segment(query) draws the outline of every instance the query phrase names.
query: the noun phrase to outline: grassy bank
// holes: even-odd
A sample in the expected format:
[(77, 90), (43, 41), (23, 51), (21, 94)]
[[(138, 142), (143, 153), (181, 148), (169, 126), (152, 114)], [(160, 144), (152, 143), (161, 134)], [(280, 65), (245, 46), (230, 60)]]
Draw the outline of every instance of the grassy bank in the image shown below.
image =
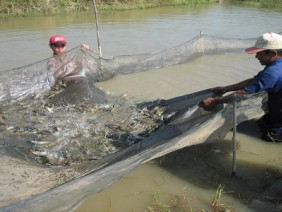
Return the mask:
[(274, 9), (272, 8), (278, 9), (282, 9), (282, 0), (224, 0), (224, 2), (229, 3), (240, 5), (253, 6), (251, 7), (261, 8), (265, 8)]
[[(93, 0), (0, 0), (0, 17), (24, 16), (39, 15), (45, 15), (67, 13), (72, 13), (78, 11), (88, 11), (93, 10)], [(275, 8), (279, 7), (282, 8), (282, 0), (96, 0), (96, 3), (99, 10), (117, 10), (140, 9), (164, 6), (174, 6), (187, 5), (204, 4), (208, 4), (216, 2), (227, 2), (238, 3), (251, 4), (257, 7), (262, 7), (267, 8), (271, 7)]]
[[(0, 0), (0, 17), (22, 16), (39, 15), (48, 15), (66, 13), (70, 13), (78, 11), (86, 11), (93, 10), (93, 0)], [(219, 0), (96, 0), (96, 3), (99, 10), (116, 10), (139, 9), (163, 6), (190, 5), (195, 4), (206, 4), (214, 2)]]

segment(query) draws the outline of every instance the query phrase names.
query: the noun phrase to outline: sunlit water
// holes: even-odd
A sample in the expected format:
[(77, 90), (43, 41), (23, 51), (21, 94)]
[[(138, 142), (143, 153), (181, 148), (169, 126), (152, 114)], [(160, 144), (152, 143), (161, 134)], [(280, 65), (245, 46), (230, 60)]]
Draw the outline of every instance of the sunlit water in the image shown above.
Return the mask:
[[(184, 43), (196, 36), (202, 31), (206, 34), (223, 37), (242, 38), (254, 38), (267, 31), (281, 32), (282, 13), (278, 11), (234, 6), (216, 5), (192, 8), (186, 7), (175, 7), (104, 13), (100, 13), (100, 30), (102, 51), (104, 56), (127, 55), (149, 52), (155, 52)], [(211, 210), (211, 202), (216, 189), (219, 184), (226, 184), (228, 192), (245, 186), (242, 182), (230, 179), (232, 150), (231, 145), (231, 131), (225, 140), (208, 146), (192, 147), (182, 151), (168, 155), (160, 167), (152, 164), (145, 164), (132, 173), (126, 176), (107, 190), (90, 198), (76, 211), (144, 211), (154, 200), (151, 193), (158, 193), (163, 204), (171, 204), (171, 200), (177, 195), (188, 199), (190, 210), (197, 211), (202, 209)], [(210, 56), (201, 57), (190, 63), (128, 75), (118, 76), (108, 81), (98, 84), (101, 88), (114, 94), (121, 94), (125, 93), (137, 101), (152, 100), (160, 98), (169, 98), (220, 85), (227, 85), (254, 76), (261, 67), (253, 55), (238, 55)], [(97, 51), (95, 26), (93, 13), (83, 14), (7, 19), (1, 19), (0, 31), (1, 71), (33, 63), (51, 56), (51, 51), (48, 46), (48, 38), (54, 34), (62, 34), (66, 36), (69, 49), (83, 43), (89, 44), (91, 49)], [(238, 133), (238, 175), (247, 178), (259, 178), (270, 167), (281, 170), (281, 145), (265, 143), (258, 138), (259, 132), (257, 128), (248, 129), (248, 127)], [(244, 200), (224, 194), (225, 204), (230, 208), (245, 211), (252, 210), (243, 205)], [(216, 173), (214, 167), (219, 167)], [(233, 185), (236, 181), (237, 187)]]
[[(206, 6), (189, 8), (190, 7), (180, 7), (158, 8), (142, 10), (122, 11), (107, 13), (101, 13), (99, 17), (100, 25), (100, 37), (102, 52), (104, 56), (122, 55), (144, 53), (157, 51), (181, 44), (199, 35), (201, 31), (205, 34), (224, 37), (243, 38), (254, 38), (265, 32), (271, 31), (276, 32), (282, 32), (281, 21), (282, 12), (280, 11), (233, 6), (213, 5)], [(33, 17), (9, 19), (0, 19), (0, 38), (1, 56), (0, 61), (1, 67), (0, 71), (26, 65), (51, 56), (51, 51), (48, 46), (49, 37), (54, 34), (61, 34), (65, 35), (68, 41), (68, 49), (72, 48), (82, 43), (86, 43), (90, 45), (91, 49), (97, 50), (97, 42), (95, 29), (95, 20), (93, 12), (85, 14), (80, 14), (53, 16)]]
[(227, 55), (205, 56), (196, 59), (192, 62), (149, 71), (126, 75), (120, 75), (110, 80), (96, 84), (103, 89), (117, 95), (126, 93), (128, 96), (133, 97), (137, 100), (141, 101), (144, 100), (165, 99), (172, 98), (176, 96), (183, 95), (205, 89), (237, 82), (245, 78), (253, 77), (261, 67), (253, 55), (242, 54), (236, 55), (231, 54)]

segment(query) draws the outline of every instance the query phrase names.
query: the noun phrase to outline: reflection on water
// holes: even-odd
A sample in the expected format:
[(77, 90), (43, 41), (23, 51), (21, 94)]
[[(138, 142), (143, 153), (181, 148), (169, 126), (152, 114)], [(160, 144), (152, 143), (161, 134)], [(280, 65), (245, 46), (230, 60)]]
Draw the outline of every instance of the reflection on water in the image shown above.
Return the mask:
[[(157, 8), (142, 10), (110, 12), (111, 13), (101, 13), (99, 18), (100, 24), (100, 29), (101, 45), (104, 56), (123, 55), (158, 51), (181, 44), (195, 37), (202, 31), (206, 34), (226, 37), (245, 38), (256, 37), (267, 31), (282, 32), (280, 21), (282, 17), (282, 13), (273, 10), (257, 9), (245, 7), (222, 5), (204, 5), (206, 6), (188, 7), (179, 7)], [(83, 13), (81, 14), (75, 14), (52, 16), (32, 17), (9, 19), (0, 19), (0, 27), (1, 71), (29, 64), (46, 58), (51, 56), (51, 51), (48, 46), (48, 41), (51, 35), (56, 34), (62, 34), (66, 36), (69, 49), (82, 43), (88, 43), (92, 49), (97, 50), (97, 44), (93, 13)]]

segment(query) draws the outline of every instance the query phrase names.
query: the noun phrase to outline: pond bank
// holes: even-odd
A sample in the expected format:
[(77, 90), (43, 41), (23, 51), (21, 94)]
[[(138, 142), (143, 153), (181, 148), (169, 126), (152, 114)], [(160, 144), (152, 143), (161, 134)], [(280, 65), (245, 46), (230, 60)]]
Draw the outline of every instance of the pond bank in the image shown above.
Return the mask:
[[(19, 17), (62, 14), (69, 13), (93, 11), (93, 1), (89, 0), (82, 0), (78, 1), (74, 0), (36, 0), (38, 1), (32, 0), (28, 1), (20, 0), (4, 0), (0, 2), (0, 18), (7, 17)], [(173, 6), (190, 5), (190, 6), (202, 4), (224, 3), (228, 3), (244, 5), (251, 5), (255, 7), (262, 8), (282, 8), (282, 0), (215, 0), (168, 0), (164, 1), (160, 0), (97, 0), (96, 2), (97, 6), (100, 11), (119, 11), (137, 9), (142, 9), (159, 7), (164, 6)]]
[[(0, 17), (11, 17), (26, 16), (47, 15), (51, 15), (69, 13), (79, 12), (86, 11), (93, 11), (93, 1), (87, 0), (82, 0), (78, 1), (72, 0), (38, 0), (36, 1), (32, 0), (28, 1), (20, 0), (3, 0), (0, 4)], [(195, 5), (200, 4), (210, 4), (216, 2), (222, 2), (222, 0), (167, 0), (165, 1), (159, 0), (102, 0), (97, 0), (96, 3), (99, 10), (112, 11), (136, 9), (141, 9), (165, 6)]]
[[(70, 13), (86, 11), (92, 11), (94, 6), (93, 5), (93, 1), (89, 0), (82, 0), (78, 1), (72, 0), (36, 0), (38, 1), (32, 0), (28, 1), (20, 0), (3, 0), (0, 4), (0, 17), (16, 17), (29, 16), (48, 15), (52, 15)], [(202, 4), (225, 3), (250, 4), (256, 7), (263, 8), (282, 8), (282, 0), (240, 0), (242, 1), (234, 0), (165, 0), (167, 1), (158, 0), (97, 0), (96, 3), (99, 10), (108, 11), (115, 11), (137, 9), (142, 9), (165, 6), (173, 6), (190, 5), (190, 6)]]

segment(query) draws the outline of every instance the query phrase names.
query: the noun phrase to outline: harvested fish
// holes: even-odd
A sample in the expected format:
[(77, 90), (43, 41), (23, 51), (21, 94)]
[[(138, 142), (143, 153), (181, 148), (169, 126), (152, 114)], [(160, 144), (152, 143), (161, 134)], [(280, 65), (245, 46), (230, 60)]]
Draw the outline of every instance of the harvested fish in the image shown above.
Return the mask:
[[(116, 152), (146, 138), (155, 130), (163, 124), (164, 119), (162, 115), (165, 111), (165, 107), (155, 106), (150, 106), (149, 110), (146, 106), (139, 107), (129, 99), (124, 96), (122, 96), (113, 103), (92, 105), (85, 103), (77, 105), (51, 105), (47, 100), (60, 92), (65, 88), (57, 86), (55, 89), (44, 94), (33, 96), (20, 101), (15, 104), (6, 105), (4, 115), (4, 122), (6, 129), (20, 135), (27, 134), (36, 138), (29, 142), (32, 144), (30, 153), (32, 157), (40, 163), (51, 165), (67, 165), (84, 162), (88, 160), (95, 160)], [(12, 115), (17, 113), (17, 117)]]

